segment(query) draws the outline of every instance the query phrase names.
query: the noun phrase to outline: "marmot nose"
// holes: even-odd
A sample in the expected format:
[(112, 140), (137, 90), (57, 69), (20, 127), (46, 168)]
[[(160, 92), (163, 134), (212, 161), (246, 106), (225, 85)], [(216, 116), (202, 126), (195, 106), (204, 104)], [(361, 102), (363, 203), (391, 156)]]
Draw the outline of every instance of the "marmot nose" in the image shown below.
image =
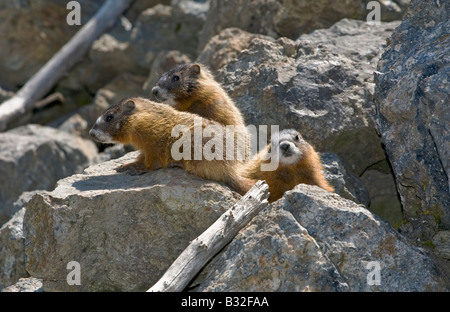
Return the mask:
[(156, 96), (158, 95), (159, 91), (159, 87), (155, 86), (157, 87), (153, 87), (152, 89), (152, 93)]
[(287, 151), (289, 149), (290, 145), (289, 143), (285, 142), (284, 142), (280, 144), (280, 149), (283, 151)]

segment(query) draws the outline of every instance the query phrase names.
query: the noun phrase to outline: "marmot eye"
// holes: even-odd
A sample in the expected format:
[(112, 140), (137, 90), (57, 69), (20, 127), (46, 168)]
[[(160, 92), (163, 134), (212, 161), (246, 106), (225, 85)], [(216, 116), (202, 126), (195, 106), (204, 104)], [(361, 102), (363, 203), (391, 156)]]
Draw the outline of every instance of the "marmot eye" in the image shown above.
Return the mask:
[(297, 134), (294, 139), (296, 139), (294, 140), (298, 142), (299, 140), (299, 136)]
[(172, 81), (176, 82), (177, 81), (181, 78), (180, 77), (176, 75), (172, 77)]
[(111, 114), (110, 114), (106, 116), (106, 122), (109, 122), (115, 117)]

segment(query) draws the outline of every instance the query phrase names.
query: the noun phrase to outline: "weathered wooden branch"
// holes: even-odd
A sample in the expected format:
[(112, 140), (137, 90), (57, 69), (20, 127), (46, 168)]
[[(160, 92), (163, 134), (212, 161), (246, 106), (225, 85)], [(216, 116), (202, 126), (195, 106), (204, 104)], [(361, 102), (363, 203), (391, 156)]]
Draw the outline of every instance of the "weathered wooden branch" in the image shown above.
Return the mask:
[(107, 0), (100, 9), (74, 36), (71, 40), (67, 43), (35, 74), (26, 83), (14, 96), (4, 102), (0, 106), (0, 131), (5, 131), (10, 123), (26, 112), (32, 109), (34, 104), (52, 89), (52, 88), (71, 67), (81, 60), (95, 40), (108, 29), (113, 26), (115, 22), (125, 9), (129, 7), (133, 0)]
[(267, 184), (263, 181), (258, 181), (241, 199), (231, 208), (225, 212), (222, 216), (197, 238), (192, 241), (169, 268), (158, 282), (147, 291), (149, 292), (171, 292), (182, 291), (207, 262), (235, 237), (240, 230), (255, 216), (268, 205), (269, 189)]

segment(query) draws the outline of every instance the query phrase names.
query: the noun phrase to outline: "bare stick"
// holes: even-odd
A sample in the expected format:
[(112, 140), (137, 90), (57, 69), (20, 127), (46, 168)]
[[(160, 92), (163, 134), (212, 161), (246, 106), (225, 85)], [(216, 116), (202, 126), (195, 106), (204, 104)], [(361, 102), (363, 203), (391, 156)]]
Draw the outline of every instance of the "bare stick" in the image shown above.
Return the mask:
[(214, 223), (198, 237), (189, 244), (189, 245), (180, 255), (156, 284), (147, 291), (150, 292), (169, 292), (182, 291), (186, 286), (208, 261), (236, 236), (239, 231), (255, 216), (268, 205), (269, 187), (264, 181), (258, 181), (241, 200), (228, 210)]
[(26, 83), (14, 96), (4, 102), (0, 106), (0, 131), (6, 130), (10, 122), (26, 112), (32, 109), (35, 103), (51, 90), (51, 89), (72, 66), (82, 59), (94, 41), (102, 34), (113, 25), (117, 19), (133, 0), (107, 0), (100, 9), (74, 36), (71, 40), (67, 43), (35, 74)]

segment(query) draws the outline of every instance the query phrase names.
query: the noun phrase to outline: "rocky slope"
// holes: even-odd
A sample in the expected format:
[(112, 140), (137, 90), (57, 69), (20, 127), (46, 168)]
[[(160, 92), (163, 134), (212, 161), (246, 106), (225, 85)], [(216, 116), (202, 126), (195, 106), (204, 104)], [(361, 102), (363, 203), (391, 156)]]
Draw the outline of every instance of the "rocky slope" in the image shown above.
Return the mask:
[[(247, 124), (275, 126), (295, 128), (321, 152), (327, 179), (336, 187), (336, 194), (329, 194), (316, 187), (300, 185), (266, 209), (252, 221), (205, 267), (188, 288), (193, 291), (449, 291), (450, 257), (448, 154), (450, 150), (446, 105), (449, 92), (449, 10), (446, 2), (413, 0), (407, 12), (409, 1), (382, 1), (381, 6), (381, 25), (366, 24), (368, 0), (336, 1), (330, 7), (327, 1), (307, 1), (300, 5), (294, 1), (187, 0), (163, 1), (136, 1), (116, 25), (94, 43), (88, 54), (53, 90), (62, 94), (59, 99), (23, 118), (22, 122), (37, 123), (15, 128), (0, 134), (0, 222), (0, 287), (8, 291), (144, 291), (154, 284), (187, 244), (241, 197), (226, 186), (194, 177), (179, 169), (165, 169), (137, 176), (116, 173), (114, 167), (137, 156), (128, 147), (95, 145), (87, 137), (88, 130), (105, 108), (126, 96), (150, 96), (151, 87), (162, 72), (180, 63), (198, 61), (209, 66), (242, 111)], [(0, 98), (6, 98), (19, 88), (78, 29), (64, 26), (67, 10), (55, 1), (14, 2), (0, 5), (0, 31), (9, 35), (0, 39), (15, 42), (1, 51)], [(103, 1), (80, 1), (84, 22), (100, 7)], [(71, 260), (80, 263), (81, 285), (68, 284)]]

